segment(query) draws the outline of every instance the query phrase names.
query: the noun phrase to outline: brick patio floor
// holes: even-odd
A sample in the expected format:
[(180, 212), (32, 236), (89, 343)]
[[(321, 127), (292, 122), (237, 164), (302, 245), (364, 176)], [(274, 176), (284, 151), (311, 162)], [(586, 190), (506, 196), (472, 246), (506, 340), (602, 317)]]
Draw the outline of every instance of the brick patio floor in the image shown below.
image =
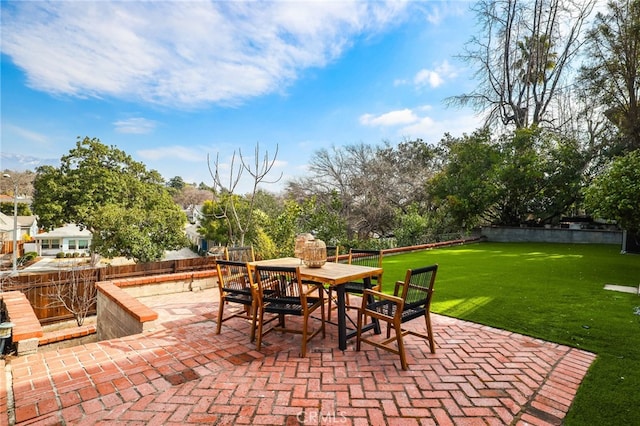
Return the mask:
[(346, 351), (338, 350), (336, 328), (328, 324), (326, 339), (319, 336), (311, 342), (307, 358), (299, 358), (300, 336), (271, 333), (265, 337), (262, 351), (258, 353), (248, 339), (248, 323), (240, 318), (225, 322), (220, 335), (215, 335), (216, 289), (198, 292), (159, 296), (140, 299), (160, 313), (157, 329), (147, 333), (13, 359), (6, 365), (9, 372), (8, 422), (23, 425), (66, 425), (125, 424), (137, 425), (234, 424), (263, 425), (326, 424), (367, 425), (526, 425), (561, 424), (573, 400), (575, 392), (596, 355), (587, 352), (492, 328), (433, 314), (434, 329), (438, 347), (436, 355), (430, 353), (424, 341), (410, 336), (406, 340), (410, 370), (402, 372), (396, 355), (367, 346), (357, 353), (351, 340)]

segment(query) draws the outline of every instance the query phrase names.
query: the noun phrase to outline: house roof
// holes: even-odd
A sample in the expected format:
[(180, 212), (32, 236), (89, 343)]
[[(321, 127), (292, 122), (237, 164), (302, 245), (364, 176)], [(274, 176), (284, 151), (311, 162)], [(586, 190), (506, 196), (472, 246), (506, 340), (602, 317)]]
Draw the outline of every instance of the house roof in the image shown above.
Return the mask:
[[(13, 231), (13, 216), (6, 215), (0, 212), (0, 231)], [(37, 218), (36, 216), (17, 216), (17, 222), (19, 228), (28, 228), (33, 225)]]
[(4, 230), (7, 229), (13, 229), (13, 219), (10, 217), (0, 212), (0, 229)]
[(78, 237), (90, 238), (92, 234), (88, 229), (80, 230), (80, 227), (74, 224), (68, 224), (48, 232), (38, 234), (32, 237), (36, 239), (51, 238)]
[(31, 215), (33, 216), (18, 216), (17, 219), (18, 222), (21, 227), (28, 227), (32, 226), (37, 219), (37, 216)]
[[(26, 204), (31, 205), (32, 201), (31, 197), (29, 197), (22, 195), (23, 196), (19, 195), (18, 196), (17, 200), (18, 204)], [(14, 203), (14, 197), (6, 194), (0, 194), (0, 203)]]

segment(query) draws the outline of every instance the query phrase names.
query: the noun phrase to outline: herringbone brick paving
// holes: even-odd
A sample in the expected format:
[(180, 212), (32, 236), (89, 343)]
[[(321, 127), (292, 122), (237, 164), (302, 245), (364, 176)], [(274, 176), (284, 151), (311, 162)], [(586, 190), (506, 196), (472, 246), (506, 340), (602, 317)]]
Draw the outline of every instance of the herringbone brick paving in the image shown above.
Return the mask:
[[(216, 289), (145, 298), (144, 302), (160, 313), (159, 325), (156, 330), (148, 333), (14, 359), (9, 364), (12, 377), (14, 404), (9, 406), (9, 419), (20, 425), (72, 425), (116, 424), (141, 425), (229, 424), (266, 425), (295, 424), (398, 425), (555, 425), (561, 423), (585, 374), (595, 357), (591, 353), (484, 326), (433, 314), (437, 353), (431, 355), (425, 342), (412, 336), (406, 339), (410, 370), (402, 372), (396, 355), (368, 346), (356, 353), (352, 340), (345, 352), (338, 350), (336, 329), (329, 324), (326, 339), (317, 338), (312, 340), (307, 358), (299, 358), (300, 336), (271, 333), (265, 337), (262, 351), (258, 353), (248, 339), (248, 325), (242, 318), (226, 322), (220, 335), (215, 335)], [(413, 321), (415, 327), (423, 326), (420, 321)]]

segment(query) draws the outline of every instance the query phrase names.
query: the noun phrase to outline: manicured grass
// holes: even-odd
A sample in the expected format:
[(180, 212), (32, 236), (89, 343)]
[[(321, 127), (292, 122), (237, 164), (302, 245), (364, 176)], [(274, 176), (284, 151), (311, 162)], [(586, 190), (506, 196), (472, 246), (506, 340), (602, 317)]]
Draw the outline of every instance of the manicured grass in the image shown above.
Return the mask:
[(392, 291), (394, 281), (403, 279), (407, 269), (436, 263), (440, 264), (432, 307), (434, 312), (536, 337), (596, 353), (598, 357), (581, 386), (566, 420), (566, 425), (607, 425), (640, 424), (640, 299), (637, 295), (604, 290), (605, 283), (637, 287), (640, 282), (640, 255), (620, 254), (620, 246), (525, 243), (480, 243), (468, 245), (384, 257), (384, 291)]

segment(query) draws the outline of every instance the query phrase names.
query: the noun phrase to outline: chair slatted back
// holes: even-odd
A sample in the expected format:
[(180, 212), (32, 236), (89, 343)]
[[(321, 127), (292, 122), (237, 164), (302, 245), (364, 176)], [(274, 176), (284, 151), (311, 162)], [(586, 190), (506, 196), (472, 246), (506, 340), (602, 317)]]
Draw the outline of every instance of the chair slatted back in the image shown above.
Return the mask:
[(227, 260), (227, 256), (226, 247), (224, 246), (213, 246), (208, 249), (207, 253), (208, 255), (220, 260)]
[(249, 274), (249, 269), (247, 263), (233, 261), (217, 260), (216, 265), (218, 276), (218, 282), (220, 291), (243, 292), (250, 291), (251, 289), (252, 280)]
[(337, 263), (339, 258), (340, 252), (340, 246), (328, 246), (326, 247), (327, 259), (332, 258), (333, 261)]
[[(351, 249), (349, 253), (348, 263), (354, 265), (366, 266), (371, 267), (382, 268), (382, 264), (383, 254), (381, 250), (352, 249)], [(373, 277), (381, 287), (382, 275), (377, 275), (379, 276)]]
[(438, 265), (437, 264), (407, 271), (401, 295), (395, 295), (401, 297), (404, 301), (404, 310), (410, 310), (419, 308), (429, 310), (434, 290), (434, 286)]
[(227, 247), (227, 260), (231, 261), (242, 262), (251, 262), (255, 261), (254, 251), (252, 246), (239, 246), (237, 247)]
[(299, 267), (293, 267), (256, 266), (256, 273), (259, 297), (266, 303), (281, 303), (295, 299), (299, 300), (302, 293), (302, 283), (299, 276)]

